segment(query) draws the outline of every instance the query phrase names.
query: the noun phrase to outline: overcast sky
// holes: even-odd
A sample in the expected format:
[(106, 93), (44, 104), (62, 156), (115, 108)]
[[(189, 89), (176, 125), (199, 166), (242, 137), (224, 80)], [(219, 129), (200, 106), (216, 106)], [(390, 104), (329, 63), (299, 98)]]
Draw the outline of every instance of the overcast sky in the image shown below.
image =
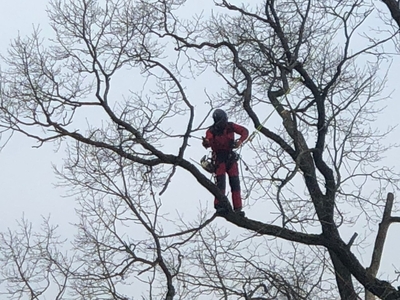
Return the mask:
[[(54, 188), (56, 181), (51, 165), (52, 163), (61, 166), (63, 153), (54, 153), (54, 145), (46, 145), (38, 149), (31, 148), (36, 144), (24, 137), (15, 135), (10, 141), (7, 147), (0, 152), (0, 231), (4, 231), (8, 227), (13, 227), (16, 219), (20, 218), (23, 214), (32, 221), (37, 222), (41, 215), (47, 216), (50, 212), (54, 223), (66, 224), (74, 217), (74, 201), (62, 198), (63, 190)], [(0, 53), (6, 56), (6, 49), (11, 39), (19, 34), (23, 36), (30, 33), (34, 25), (41, 24), (44, 31), (48, 30), (45, 8), (48, 2), (47, 0), (0, 0), (0, 9), (1, 13), (0, 24), (1, 31), (0, 48)], [(394, 68), (390, 73), (387, 91), (393, 91), (392, 100), (387, 102), (388, 107), (380, 121), (382, 126), (399, 124), (400, 106), (398, 80), (398, 68)], [(398, 261), (399, 238), (396, 233), (400, 225), (393, 225), (390, 230), (381, 271), (392, 270), (393, 261)], [(397, 149), (392, 151), (386, 159), (387, 165), (400, 167), (400, 151)], [(393, 143), (400, 135), (400, 129), (393, 134)], [(357, 228), (353, 230), (363, 234), (364, 228)], [(395, 66), (399, 65), (399, 59), (393, 62)], [(199, 199), (189, 199), (195, 201)], [(398, 203), (400, 199), (395, 199)]]
[[(54, 188), (55, 180), (51, 165), (52, 163), (59, 164), (62, 153), (55, 153), (52, 145), (46, 145), (39, 149), (33, 149), (34, 142), (16, 134), (10, 141), (6, 148), (0, 152), (0, 187), (1, 191), (0, 202), (0, 230), (4, 230), (9, 226), (15, 225), (15, 220), (21, 218), (23, 214), (28, 218), (36, 223), (40, 220), (41, 216), (47, 216), (51, 213), (53, 220), (63, 220), (63, 216), (73, 215), (73, 202), (60, 197), (62, 190)], [(11, 1), (0, 0), (0, 9), (1, 13), (0, 24), (1, 37), (0, 42), (0, 53), (5, 56), (10, 40), (19, 35), (24, 36), (30, 34), (35, 26), (42, 23), (45, 28), (47, 23), (46, 7), (48, 0), (15, 0)]]

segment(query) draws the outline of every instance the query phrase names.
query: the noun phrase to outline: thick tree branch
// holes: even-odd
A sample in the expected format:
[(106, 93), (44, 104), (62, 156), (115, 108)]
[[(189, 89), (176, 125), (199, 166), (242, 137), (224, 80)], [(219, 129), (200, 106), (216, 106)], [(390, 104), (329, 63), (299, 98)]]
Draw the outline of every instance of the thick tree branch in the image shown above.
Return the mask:
[[(392, 220), (391, 217), (391, 213), (393, 205), (394, 200), (394, 196), (392, 193), (388, 193), (385, 208), (383, 214), (381, 223), (380, 223), (373, 250), (372, 257), (370, 265), (367, 269), (368, 273), (373, 276), (376, 277), (379, 269), (382, 257), (384, 246), (386, 239), (387, 233)], [(366, 289), (365, 300), (374, 300), (375, 296)]]
[(394, 21), (396, 22), (400, 29), (400, 4), (398, 0), (381, 0), (388, 8)]

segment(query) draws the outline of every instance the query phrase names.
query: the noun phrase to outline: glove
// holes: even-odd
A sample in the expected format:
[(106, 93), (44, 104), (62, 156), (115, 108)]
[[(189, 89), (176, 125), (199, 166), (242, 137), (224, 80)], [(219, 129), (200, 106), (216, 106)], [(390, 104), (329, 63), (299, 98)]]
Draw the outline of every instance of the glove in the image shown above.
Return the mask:
[(233, 145), (233, 149), (234, 147), (235, 149), (240, 147), (242, 144), (243, 143), (239, 140), (236, 140)]
[(204, 137), (202, 137), (202, 145), (206, 148), (208, 148), (210, 145), (209, 140)]

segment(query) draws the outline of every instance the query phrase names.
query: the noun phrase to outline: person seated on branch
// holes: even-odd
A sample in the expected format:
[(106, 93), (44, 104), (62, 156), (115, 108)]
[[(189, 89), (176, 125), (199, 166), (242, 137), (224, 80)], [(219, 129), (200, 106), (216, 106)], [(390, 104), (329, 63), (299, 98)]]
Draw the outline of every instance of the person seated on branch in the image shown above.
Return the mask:
[[(233, 152), (233, 149), (240, 147), (242, 143), (246, 140), (249, 134), (248, 130), (242, 126), (229, 121), (225, 111), (221, 109), (216, 109), (213, 113), (214, 124), (206, 131), (206, 135), (203, 139), (203, 146), (207, 148), (211, 147), (213, 160), (215, 166), (216, 184), (219, 189), (225, 194), (226, 184), (226, 177), (225, 173), (227, 173), (229, 177), (229, 182), (231, 189), (232, 199), (234, 211), (243, 217), (245, 212), (242, 212), (242, 202), (239, 177), (238, 165), (237, 161), (239, 157), (237, 153)], [(218, 213), (223, 213), (227, 212), (227, 209), (218, 203), (218, 199), (214, 199), (214, 206)], [(235, 140), (235, 133), (241, 136), (239, 139)]]

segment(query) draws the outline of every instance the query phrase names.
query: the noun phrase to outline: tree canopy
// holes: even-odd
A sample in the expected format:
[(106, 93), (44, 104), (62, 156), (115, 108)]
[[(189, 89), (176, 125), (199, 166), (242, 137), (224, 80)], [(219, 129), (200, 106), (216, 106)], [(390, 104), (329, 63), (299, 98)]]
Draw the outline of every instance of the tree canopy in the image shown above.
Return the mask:
[[(0, 127), (3, 134), (20, 133), (37, 142), (37, 147), (49, 142), (59, 143), (66, 153), (63, 167), (56, 170), (60, 184), (67, 186), (75, 198), (79, 221), (76, 225), (77, 232), (71, 246), (62, 241), (48, 219), (37, 233), (25, 219), (18, 230), (0, 233), (0, 281), (9, 297), (39, 299), (50, 293), (56, 299), (276, 299), (358, 299), (363, 295), (385, 299), (400, 299), (400, 293), (395, 285), (396, 278), (381, 279), (378, 272), (387, 231), (391, 223), (400, 221), (393, 210), (393, 191), (398, 190), (399, 172), (382, 162), (383, 154), (393, 146), (384, 141), (396, 124), (384, 131), (375, 123), (391, 93), (386, 88), (387, 73), (398, 45), (400, 10), (398, 1), (318, 1), (304, 0), (282, 1), (204, 1), (204, 7), (212, 7), (211, 11), (190, 0), (50, 0), (48, 14), (53, 36), (43, 37), (39, 29), (27, 37), (16, 37), (2, 61), (0, 80)], [(234, 214), (227, 198), (194, 160), (212, 112), (216, 108), (225, 108), (231, 119), (244, 124), (254, 132), (241, 151), (243, 160), (242, 177), (248, 212), (246, 219)], [(357, 232), (347, 241), (344, 232), (355, 222), (370, 223), (371, 232), (377, 231), (371, 262), (368, 266), (359, 259)], [(226, 216), (219, 217), (197, 201), (211, 202), (215, 196), (231, 210)], [(195, 218), (173, 213), (181, 207), (190, 207)]]

